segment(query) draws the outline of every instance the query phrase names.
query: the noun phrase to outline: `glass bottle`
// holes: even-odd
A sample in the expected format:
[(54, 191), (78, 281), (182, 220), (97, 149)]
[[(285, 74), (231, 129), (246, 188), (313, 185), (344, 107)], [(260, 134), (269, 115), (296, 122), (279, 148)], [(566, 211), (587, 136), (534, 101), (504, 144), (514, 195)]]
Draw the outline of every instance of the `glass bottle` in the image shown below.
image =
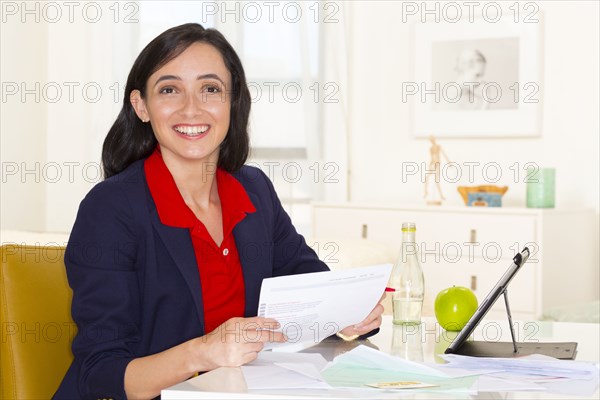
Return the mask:
[(419, 324), (421, 321), (421, 316), (424, 294), (424, 276), (419, 261), (415, 237), (416, 229), (415, 223), (402, 223), (402, 243), (400, 255), (392, 270), (389, 285), (392, 291), (393, 324)]

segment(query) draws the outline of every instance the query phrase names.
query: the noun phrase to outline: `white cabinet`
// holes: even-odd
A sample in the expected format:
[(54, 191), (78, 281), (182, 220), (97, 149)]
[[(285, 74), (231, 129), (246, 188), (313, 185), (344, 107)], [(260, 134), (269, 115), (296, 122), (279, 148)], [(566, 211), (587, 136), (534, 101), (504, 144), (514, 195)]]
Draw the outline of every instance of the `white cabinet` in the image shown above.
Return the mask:
[[(432, 313), (434, 297), (441, 290), (453, 285), (470, 287), (474, 290), (480, 302), (508, 267), (515, 253), (527, 245), (532, 252), (531, 257), (509, 286), (509, 299), (513, 317), (523, 319), (537, 319), (547, 307), (587, 302), (598, 299), (598, 269), (596, 216), (592, 210), (580, 210), (419, 206), (409, 207), (383, 205), (314, 203), (312, 217), (313, 237), (337, 240), (364, 238), (379, 242), (399, 251), (401, 236), (401, 223), (414, 221), (417, 226), (417, 241), (426, 281), (425, 309)], [(492, 310), (490, 317), (501, 317), (505, 314), (503, 301), (498, 301)]]

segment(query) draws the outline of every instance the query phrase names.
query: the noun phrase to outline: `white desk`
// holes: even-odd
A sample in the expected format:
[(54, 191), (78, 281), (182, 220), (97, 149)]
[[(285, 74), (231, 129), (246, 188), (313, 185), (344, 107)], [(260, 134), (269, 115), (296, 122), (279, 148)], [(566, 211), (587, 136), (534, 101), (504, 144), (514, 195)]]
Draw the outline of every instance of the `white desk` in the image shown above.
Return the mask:
[[(161, 398), (166, 399), (246, 399), (271, 398), (276, 399), (323, 398), (357, 398), (363, 396), (354, 395), (348, 390), (328, 390), (248, 391), (240, 368), (220, 368), (164, 390)], [(443, 362), (437, 355), (443, 352), (451, 340), (453, 335), (439, 328), (433, 319), (428, 319), (419, 327), (402, 327), (392, 325), (390, 316), (384, 316), (381, 332), (368, 341), (383, 351), (416, 361), (433, 362)], [(576, 341), (578, 345), (576, 360), (598, 362), (600, 358), (600, 332), (598, 324), (515, 321), (515, 333), (519, 342), (559, 342)], [(474, 340), (510, 341), (510, 333), (507, 321), (494, 321), (486, 320), (475, 330)], [(500, 399), (582, 398), (546, 392), (488, 392), (477, 395), (463, 395), (463, 398)], [(319, 345), (319, 352), (328, 360), (354, 347), (353, 342), (346, 343), (338, 342)], [(398, 393), (398, 398), (457, 398), (457, 394), (448, 394), (427, 392), (417, 393)], [(597, 390), (591, 398), (598, 399), (600, 394)], [(377, 398), (375, 390), (370, 398)]]

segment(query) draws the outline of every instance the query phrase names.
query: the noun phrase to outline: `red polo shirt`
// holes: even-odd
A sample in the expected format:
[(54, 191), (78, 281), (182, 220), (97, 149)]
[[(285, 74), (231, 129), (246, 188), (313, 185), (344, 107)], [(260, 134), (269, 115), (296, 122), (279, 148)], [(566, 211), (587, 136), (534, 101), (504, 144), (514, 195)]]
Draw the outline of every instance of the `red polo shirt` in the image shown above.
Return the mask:
[(144, 166), (147, 181), (161, 221), (164, 225), (189, 229), (191, 236), (200, 277), (204, 308), (205, 332), (209, 333), (229, 318), (244, 316), (245, 298), (245, 289), (241, 265), (233, 233), (234, 228), (247, 214), (256, 211), (241, 183), (230, 174), (221, 169), (217, 169), (216, 180), (222, 210), (223, 240), (219, 247), (212, 238), (204, 225), (185, 203), (170, 172), (163, 161), (160, 151), (157, 149), (145, 162)]

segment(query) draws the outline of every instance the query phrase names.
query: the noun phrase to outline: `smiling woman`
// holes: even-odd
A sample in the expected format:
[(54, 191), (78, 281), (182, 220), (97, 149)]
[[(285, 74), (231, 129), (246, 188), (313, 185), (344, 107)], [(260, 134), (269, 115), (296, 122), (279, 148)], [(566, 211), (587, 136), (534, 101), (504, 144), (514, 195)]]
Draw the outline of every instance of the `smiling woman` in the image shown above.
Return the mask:
[[(258, 169), (244, 165), (248, 154), (248, 120), (251, 102), (242, 65), (234, 50), (219, 32), (193, 23), (172, 28), (157, 37), (140, 53), (129, 74), (122, 109), (104, 141), (102, 158), (105, 180), (94, 187), (81, 204), (65, 255), (68, 278), (73, 291), (72, 316), (79, 330), (72, 345), (74, 360), (54, 398), (61, 399), (96, 398), (153, 398), (163, 389), (201, 372), (225, 366), (238, 366), (254, 360), (266, 341), (286, 341), (276, 320), (256, 317), (261, 283), (264, 278), (328, 270), (291, 223), (266, 175)], [(380, 325), (383, 306), (377, 305), (366, 319), (340, 331), (346, 338), (369, 333)], [(89, 248), (95, 249), (93, 260)]]
[(145, 98), (142, 98), (140, 90), (132, 91), (130, 99), (139, 118), (143, 121), (149, 120), (158, 142), (160, 143), (162, 157), (169, 169), (194, 168), (191, 164), (206, 163), (217, 165), (220, 146), (228, 133), (230, 117), (230, 98), (231, 76), (218, 50), (207, 43), (195, 43), (186, 49), (182, 54), (159, 69), (150, 76)]
[[(225, 132), (229, 133), (222, 142), (218, 166), (230, 172), (240, 169), (247, 157), (249, 140), (247, 130), (251, 101), (241, 61), (227, 40), (216, 30), (203, 28), (197, 24), (185, 24), (180, 27), (199, 27), (203, 30), (194, 35), (182, 29), (171, 29), (149, 43), (139, 55), (128, 77), (123, 108), (104, 142), (103, 163), (105, 179), (122, 171), (133, 161), (149, 156), (157, 144), (154, 130), (163, 118), (152, 119), (151, 112), (163, 114), (182, 106), (181, 101), (193, 100), (197, 103), (182, 104), (189, 107), (188, 112), (201, 103), (220, 101), (220, 105), (229, 112)], [(173, 43), (166, 43), (163, 37), (168, 31), (172, 37)], [(222, 91), (218, 96), (213, 92)]]

